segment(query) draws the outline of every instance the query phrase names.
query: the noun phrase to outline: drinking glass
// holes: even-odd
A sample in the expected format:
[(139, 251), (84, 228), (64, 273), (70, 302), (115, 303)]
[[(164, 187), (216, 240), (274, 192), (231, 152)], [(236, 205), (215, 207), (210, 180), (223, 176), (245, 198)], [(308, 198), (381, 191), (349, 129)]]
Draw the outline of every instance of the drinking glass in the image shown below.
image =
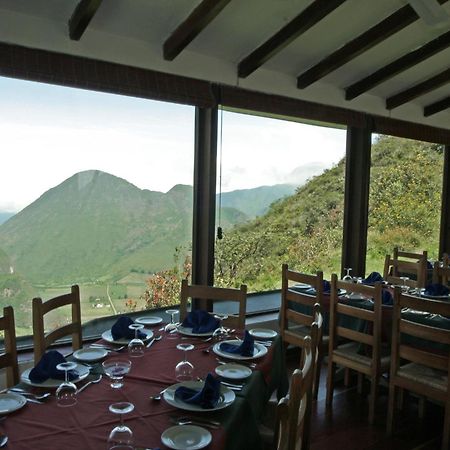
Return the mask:
[(352, 282), (353, 280), (352, 275), (351, 277), (350, 273), (352, 270), (352, 268), (344, 268), (345, 272), (346, 270), (346, 274), (347, 275), (343, 276), (342, 281)]
[(143, 329), (145, 325), (139, 324), (130, 324), (128, 328), (135, 331), (135, 337), (129, 342), (128, 347), (128, 353), (130, 357), (140, 357), (144, 356), (145, 346), (143, 340), (138, 337), (139, 330)]
[(214, 331), (213, 336), (215, 339), (220, 340), (224, 339), (224, 338), (228, 337), (228, 329), (223, 326), (223, 321), (227, 319), (229, 315), (223, 314), (215, 314), (214, 316), (215, 318), (220, 320), (220, 326)]
[(131, 361), (124, 358), (110, 358), (102, 363), (103, 369), (106, 375), (110, 378), (111, 382), (110, 385), (113, 389), (117, 389), (122, 387), (124, 383), (123, 380), (124, 376), (130, 371), (131, 367)]
[(178, 344), (177, 349), (184, 351), (184, 359), (177, 364), (175, 370), (175, 375), (177, 380), (181, 382), (182, 381), (188, 381), (193, 379), (194, 365), (187, 360), (187, 351), (194, 350), (194, 345), (185, 343), (183, 344)]
[(112, 429), (109, 435), (108, 440), (108, 450), (134, 450), (134, 440), (132, 431), (129, 427), (124, 424), (123, 415), (124, 414), (134, 411), (134, 404), (127, 402), (117, 402), (119, 403), (114, 403), (109, 406), (109, 411), (120, 416), (120, 424)]
[(77, 388), (75, 384), (68, 380), (68, 372), (76, 368), (77, 367), (76, 363), (72, 362), (65, 362), (57, 365), (56, 367), (57, 369), (65, 372), (65, 381), (59, 385), (56, 391), (57, 405), (61, 407), (67, 407), (75, 405), (77, 402)]
[(175, 322), (175, 316), (178, 312), (178, 310), (174, 309), (169, 309), (165, 312), (171, 316), (170, 323), (167, 324), (164, 329), (168, 334), (168, 337), (177, 337), (176, 335), (176, 331), (178, 327), (179, 323)]
[(401, 279), (403, 283), (402, 284), (401, 289), (403, 293), (408, 293), (409, 289), (408, 285), (406, 283), (407, 280), (409, 280), (409, 277), (401, 276), (400, 279)]

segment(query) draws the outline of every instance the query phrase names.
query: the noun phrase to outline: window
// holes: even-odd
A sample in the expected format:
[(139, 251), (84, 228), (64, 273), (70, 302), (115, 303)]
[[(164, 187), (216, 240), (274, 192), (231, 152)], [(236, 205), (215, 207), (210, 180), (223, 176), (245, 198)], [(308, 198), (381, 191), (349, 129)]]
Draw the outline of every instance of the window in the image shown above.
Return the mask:
[[(83, 320), (146, 307), (144, 292), (150, 283), (164, 283), (164, 277), (177, 276), (189, 262), (192, 220), (192, 193), (194, 142), (194, 108), (178, 105), (10, 79), (0, 78), (2, 94), (0, 130), (3, 142), (3, 168), (0, 184), (0, 294), (1, 305), (14, 305), (18, 335), (31, 334), (31, 299), (36, 296), (47, 299), (68, 291), (72, 283), (80, 286)], [(149, 305), (157, 305), (163, 300), (152, 295), (147, 298)], [(54, 324), (63, 324), (67, 317), (52, 317)]]

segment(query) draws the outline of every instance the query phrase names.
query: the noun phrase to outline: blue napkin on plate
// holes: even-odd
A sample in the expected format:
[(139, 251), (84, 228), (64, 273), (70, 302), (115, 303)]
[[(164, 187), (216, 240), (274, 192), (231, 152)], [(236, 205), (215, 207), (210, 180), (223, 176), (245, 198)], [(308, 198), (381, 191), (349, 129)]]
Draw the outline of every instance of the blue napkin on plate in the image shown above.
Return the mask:
[(192, 310), (186, 317), (183, 321), (182, 324), (183, 327), (192, 328), (192, 333), (206, 333), (211, 332), (218, 328), (220, 324), (220, 320), (215, 318), (210, 314), (206, 311), (202, 310)]
[(220, 398), (220, 390), (221, 384), (219, 380), (213, 377), (211, 373), (208, 373), (203, 387), (200, 391), (195, 389), (190, 388), (183, 386), (178, 387), (175, 392), (175, 397), (186, 403), (198, 405), (206, 409), (210, 409), (216, 406)]
[(383, 278), (380, 273), (376, 272), (372, 272), (372, 273), (368, 275), (365, 279), (362, 280), (362, 283), (365, 284), (371, 285), (377, 282), (382, 282), (384, 281)]
[(424, 295), (435, 296), (442, 296), (449, 295), (450, 291), (449, 288), (444, 285), (436, 283), (432, 284), (430, 284), (426, 286), (424, 293)]
[(382, 304), (385, 305), (393, 305), (393, 297), (390, 291), (385, 289), (383, 289), (382, 292)]
[(253, 356), (254, 352), (254, 339), (246, 329), (244, 339), (240, 345), (233, 344), (225, 342), (221, 343), (219, 347), (221, 351), (223, 351), (227, 353), (238, 354), (242, 356), (248, 357)]
[[(114, 340), (123, 339), (121, 338), (129, 339), (133, 339), (135, 336), (135, 331), (128, 327), (135, 322), (127, 316), (120, 316), (117, 320), (111, 329), (111, 333)], [(145, 339), (147, 335), (139, 330), (138, 331), (138, 339)]]
[[(323, 293), (326, 294), (330, 294), (331, 289), (331, 285), (329, 281), (325, 280), (323, 280)], [(316, 295), (316, 291), (315, 287), (309, 287), (311, 288), (307, 289), (306, 293), (312, 295)]]
[[(30, 371), (29, 376), (30, 381), (34, 383), (41, 383), (49, 379), (58, 379), (65, 380), (65, 372), (55, 368), (58, 364), (66, 362), (66, 360), (62, 354), (55, 350), (50, 350), (44, 354), (40, 360), (32, 370)], [(68, 379), (71, 381), (79, 376), (77, 370), (68, 371)]]

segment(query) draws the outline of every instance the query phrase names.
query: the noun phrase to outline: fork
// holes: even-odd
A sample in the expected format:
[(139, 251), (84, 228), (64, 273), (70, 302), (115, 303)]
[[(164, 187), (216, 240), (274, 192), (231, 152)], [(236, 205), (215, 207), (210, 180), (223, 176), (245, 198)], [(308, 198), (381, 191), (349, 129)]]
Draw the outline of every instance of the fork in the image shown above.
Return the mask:
[(181, 419), (171, 418), (172, 422), (178, 425), (189, 425), (189, 424), (201, 426), (206, 427), (213, 429), (219, 429), (219, 426), (203, 421), (197, 421), (194, 419)]

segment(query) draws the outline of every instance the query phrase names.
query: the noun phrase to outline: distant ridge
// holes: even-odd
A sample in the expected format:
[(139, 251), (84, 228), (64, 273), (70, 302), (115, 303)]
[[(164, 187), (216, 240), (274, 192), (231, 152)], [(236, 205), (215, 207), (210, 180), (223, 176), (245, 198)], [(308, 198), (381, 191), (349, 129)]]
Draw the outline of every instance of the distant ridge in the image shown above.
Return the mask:
[[(75, 174), (60, 184), (43, 193), (39, 198), (0, 226), (0, 246), (13, 264), (16, 271), (34, 283), (45, 284), (92, 282), (119, 279), (132, 271), (151, 273), (172, 265), (175, 248), (191, 241), (193, 187), (185, 185), (176, 185), (166, 193), (140, 189), (126, 180), (98, 170), (89, 170)], [(252, 210), (251, 203), (261, 211), (271, 203), (273, 198), (286, 191), (276, 188), (276, 196), (270, 194), (270, 188), (256, 188), (259, 196), (249, 190), (243, 193), (243, 202), (238, 202), (232, 192), (223, 195), (222, 227), (246, 221), (250, 216), (237, 208), (238, 204), (248, 211)]]

